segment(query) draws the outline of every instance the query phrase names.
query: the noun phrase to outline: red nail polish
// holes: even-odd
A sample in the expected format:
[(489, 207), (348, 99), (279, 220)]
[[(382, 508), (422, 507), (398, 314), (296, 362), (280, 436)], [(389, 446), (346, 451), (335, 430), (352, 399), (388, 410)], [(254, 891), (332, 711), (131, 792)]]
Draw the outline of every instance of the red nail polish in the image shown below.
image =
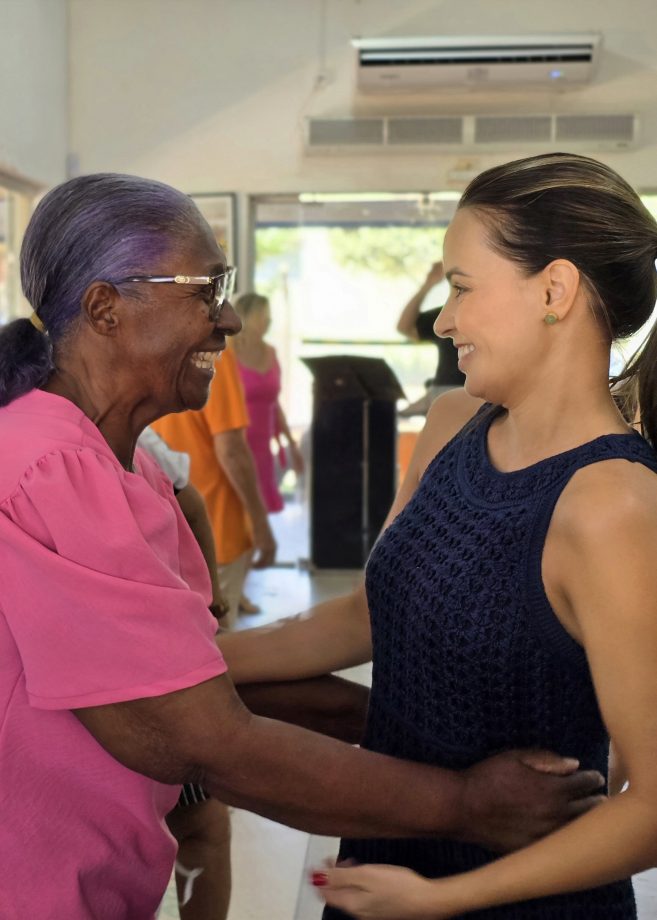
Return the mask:
[(328, 883), (328, 877), (326, 873), (316, 871), (311, 873), (311, 882), (313, 886), (318, 887), (325, 887)]

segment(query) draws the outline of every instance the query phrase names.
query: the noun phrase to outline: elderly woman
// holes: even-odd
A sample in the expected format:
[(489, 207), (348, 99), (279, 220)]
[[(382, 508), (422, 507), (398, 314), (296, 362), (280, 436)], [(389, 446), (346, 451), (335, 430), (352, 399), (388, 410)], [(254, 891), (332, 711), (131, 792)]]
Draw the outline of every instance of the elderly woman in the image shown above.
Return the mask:
[(596, 774), (546, 775), (573, 772), (574, 763), (547, 754), (534, 759), (510, 752), (462, 773), (382, 757), (299, 728), (251, 715), (237, 698), (214, 639), (216, 624), (208, 610), (210, 584), (204, 560), (176, 504), (169, 481), (135, 445), (142, 428), (164, 413), (200, 408), (207, 398), (215, 360), (241, 326), (228, 300), (234, 273), (190, 198), (164, 185), (128, 176), (106, 174), (76, 178), (54, 189), (39, 203), (27, 230), (21, 257), (22, 287), (35, 312), (30, 320), (17, 320), (0, 333), (0, 548), (0, 630), (2, 730), (0, 740), (2, 915), (8, 920), (149, 918), (154, 914), (172, 869), (175, 846), (163, 823), (184, 782), (197, 781), (222, 800), (320, 834), (422, 836), (437, 833), (505, 848), (519, 845), (588, 807), (600, 780)]

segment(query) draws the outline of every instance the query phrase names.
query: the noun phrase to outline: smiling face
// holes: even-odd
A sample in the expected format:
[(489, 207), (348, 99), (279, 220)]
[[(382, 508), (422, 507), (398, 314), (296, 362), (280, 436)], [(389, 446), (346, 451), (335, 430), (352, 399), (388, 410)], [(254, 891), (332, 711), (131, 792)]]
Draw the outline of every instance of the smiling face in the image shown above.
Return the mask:
[(528, 277), (512, 262), (497, 254), (490, 246), (485, 225), (474, 211), (464, 208), (457, 212), (446, 234), (444, 244), (444, 260), (446, 276), (450, 283), (450, 295), (434, 326), (437, 335), (452, 338), (459, 354), (459, 367), (466, 376), (465, 388), (470, 394), (498, 404), (505, 404), (516, 393), (521, 394), (530, 383), (537, 366), (544, 359), (546, 345), (544, 316), (547, 309), (545, 282), (542, 273)]
[[(207, 400), (214, 373), (214, 364), (226, 344), (226, 336), (240, 332), (241, 322), (229, 302), (225, 300), (216, 325), (209, 318), (208, 290), (201, 285), (166, 283), (137, 283), (125, 285), (121, 322), (122, 363), (134, 380), (135, 394), (141, 393), (158, 408), (161, 414), (202, 407)], [(152, 270), (153, 275), (174, 275), (181, 274), (199, 276), (218, 274), (226, 268), (226, 259), (206, 225), (200, 224), (197, 232), (173, 247)]]

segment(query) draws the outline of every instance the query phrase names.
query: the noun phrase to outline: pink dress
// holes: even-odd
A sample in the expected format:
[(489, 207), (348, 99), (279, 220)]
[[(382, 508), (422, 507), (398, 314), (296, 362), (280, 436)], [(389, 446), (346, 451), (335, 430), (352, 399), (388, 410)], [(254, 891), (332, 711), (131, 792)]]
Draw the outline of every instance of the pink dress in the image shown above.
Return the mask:
[(161, 695), (206, 681), (227, 670), (214, 642), (216, 623), (207, 608), (211, 588), (205, 562), (174, 498), (170, 482), (145, 452), (136, 453), (137, 474), (125, 471), (94, 424), (71, 401), (36, 389), (0, 410), (0, 711), (0, 916), (5, 920), (108, 920), (153, 917), (170, 877), (177, 846), (164, 824), (164, 816), (176, 803), (181, 787), (161, 784), (123, 766), (105, 751), (70, 710)]
[(274, 458), (271, 447), (271, 441), (278, 436), (277, 411), (277, 403), (281, 388), (281, 369), (275, 356), (270, 370), (263, 373), (239, 363), (239, 368), (244, 388), (250, 421), (247, 436), (255, 461), (261, 492), (268, 512), (280, 512), (283, 508), (284, 504), (277, 485)]

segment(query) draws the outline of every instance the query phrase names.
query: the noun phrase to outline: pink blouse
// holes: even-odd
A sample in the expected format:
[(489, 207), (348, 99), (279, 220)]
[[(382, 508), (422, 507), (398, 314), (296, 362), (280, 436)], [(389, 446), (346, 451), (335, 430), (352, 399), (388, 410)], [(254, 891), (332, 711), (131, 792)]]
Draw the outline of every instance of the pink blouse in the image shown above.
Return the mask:
[(227, 670), (214, 642), (216, 623), (208, 611), (210, 584), (205, 562), (175, 500), (169, 481), (144, 451), (136, 455), (137, 473), (125, 472), (94, 424), (70, 401), (36, 389), (0, 410), (0, 725), (0, 914), (4, 920), (153, 917), (172, 870), (176, 846), (162, 819), (176, 802), (180, 787), (163, 785), (122, 766), (86, 731), (71, 709), (155, 696), (195, 685)]

